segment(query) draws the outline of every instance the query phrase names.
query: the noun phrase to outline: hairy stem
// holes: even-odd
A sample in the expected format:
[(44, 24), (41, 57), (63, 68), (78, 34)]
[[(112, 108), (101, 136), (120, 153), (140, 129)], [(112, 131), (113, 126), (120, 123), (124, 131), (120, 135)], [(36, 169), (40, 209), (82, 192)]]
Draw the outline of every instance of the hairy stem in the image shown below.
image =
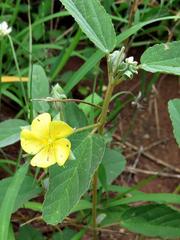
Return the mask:
[(99, 126), (99, 123), (95, 123), (97, 124), (94, 124), (83, 127), (75, 129), (75, 133), (85, 131), (90, 129), (95, 128)]
[(92, 184), (93, 188), (92, 195), (92, 220), (93, 236), (93, 240), (97, 240), (98, 239), (97, 236), (97, 226), (96, 221), (97, 215), (97, 211), (96, 207), (97, 203), (97, 192), (98, 176), (98, 171), (96, 171), (93, 177), (93, 181)]
[(111, 99), (114, 88), (114, 85), (110, 83), (109, 83), (106, 93), (103, 106), (102, 109), (102, 111), (100, 115), (99, 122), (100, 124), (98, 130), (99, 134), (103, 134), (104, 127), (106, 122), (106, 119), (109, 108), (109, 106)]
[[(99, 119), (98, 133), (102, 135), (106, 121), (107, 116), (109, 108), (109, 106), (115, 85), (113, 82), (113, 78), (112, 74), (109, 70), (109, 65), (108, 68), (108, 85), (104, 100), (101, 113)], [(97, 232), (97, 225), (96, 223), (97, 211), (96, 207), (97, 203), (97, 193), (98, 175), (98, 168), (93, 177), (92, 186), (92, 195), (93, 193), (92, 200), (92, 220), (93, 236), (93, 240), (97, 240), (98, 239)], [(108, 64), (108, 61), (107, 62)]]

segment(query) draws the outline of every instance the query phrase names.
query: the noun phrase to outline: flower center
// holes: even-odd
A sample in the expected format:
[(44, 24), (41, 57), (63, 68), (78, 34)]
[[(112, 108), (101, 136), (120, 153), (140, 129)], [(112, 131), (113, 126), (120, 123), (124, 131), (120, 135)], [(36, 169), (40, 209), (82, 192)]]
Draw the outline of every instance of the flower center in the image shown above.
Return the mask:
[(54, 141), (54, 139), (50, 138), (48, 140), (48, 145), (52, 145)]

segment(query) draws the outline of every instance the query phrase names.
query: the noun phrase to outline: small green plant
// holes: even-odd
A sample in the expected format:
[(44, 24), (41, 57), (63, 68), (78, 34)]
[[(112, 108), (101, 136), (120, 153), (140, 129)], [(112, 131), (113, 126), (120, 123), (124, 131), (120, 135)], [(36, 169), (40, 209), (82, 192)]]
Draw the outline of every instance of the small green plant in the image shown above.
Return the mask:
[[(140, 63), (134, 60), (134, 56), (126, 57), (127, 44), (125, 41), (135, 34), (142, 28), (147, 25), (158, 21), (177, 20), (180, 16), (165, 16), (151, 20), (139, 22), (133, 26), (129, 20), (128, 28), (117, 36), (111, 17), (106, 11), (112, 11), (106, 0), (105, 9), (98, 0), (60, 0), (67, 11), (56, 14), (66, 16), (70, 14), (75, 20), (74, 35), (63, 55), (58, 56), (47, 76), (42, 64), (33, 64), (32, 57), (32, 33), (39, 22), (44, 23), (40, 18), (33, 26), (29, 18), (29, 28), (21, 31), (19, 35), (29, 30), (30, 37), (29, 58), (29, 69), (24, 71), (28, 75), (28, 82), (24, 83), (16, 54), (10, 29), (4, 22), (0, 26), (0, 33), (3, 43), (5, 37), (9, 39), (20, 83), (17, 87), (21, 95), (21, 100), (10, 90), (1, 84), (1, 93), (17, 102), (21, 108), (18, 118), (4, 121), (0, 123), (0, 148), (8, 146), (20, 140), (24, 152), (20, 151), (17, 163), (7, 160), (3, 163), (15, 165), (16, 171), (13, 175), (0, 181), (0, 190), (1, 194), (0, 201), (0, 240), (13, 239), (13, 231), (11, 221), (11, 215), (18, 209), (22, 207), (40, 212), (39, 218), (48, 224), (55, 225), (64, 221), (70, 214), (75, 213), (79, 222), (84, 222), (81, 231), (77, 233), (67, 228), (61, 233), (54, 235), (52, 239), (61, 239), (60, 235), (69, 236), (65, 239), (81, 239), (87, 230), (91, 229), (94, 240), (99, 238), (99, 230), (111, 225), (117, 224), (133, 232), (147, 236), (165, 238), (180, 238), (180, 211), (172, 204), (180, 204), (180, 195), (173, 193), (161, 193), (147, 194), (138, 190), (139, 186), (131, 187), (114, 186), (113, 181), (125, 169), (126, 161), (120, 150), (111, 148), (107, 130), (106, 123), (110, 121), (109, 116), (118, 110), (112, 108), (112, 113), (109, 112), (111, 102), (116, 99), (115, 88), (119, 86), (125, 81), (130, 81), (141, 70), (152, 73), (163, 73), (180, 75), (180, 41), (172, 41), (165, 43), (158, 43), (146, 49), (140, 59)], [(94, 66), (98, 65), (104, 56), (106, 60), (108, 82), (105, 95), (101, 97), (95, 92), (95, 84), (92, 88), (92, 93), (84, 100), (72, 98), (71, 91)], [(99, 49), (94, 51), (90, 57), (76, 72), (71, 75), (63, 86), (52, 84), (74, 51), (83, 33)], [(180, 99), (170, 100), (168, 107), (174, 130), (174, 134), (179, 146), (180, 144)], [(20, 228), (19, 239), (28, 234), (33, 234), (38, 239), (43, 239), (42, 235), (32, 228), (24, 226)], [(40, 195), (44, 196), (43, 202), (30, 200)], [(139, 206), (130, 205), (137, 202), (147, 203)], [(117, 193), (114, 198), (109, 197), (110, 192)], [(113, 11), (117, 11), (117, 6), (113, 4)], [(36, 30), (36, 39), (41, 38)], [(81, 55), (80, 51), (75, 53)], [(34, 168), (30, 167), (29, 162)]]

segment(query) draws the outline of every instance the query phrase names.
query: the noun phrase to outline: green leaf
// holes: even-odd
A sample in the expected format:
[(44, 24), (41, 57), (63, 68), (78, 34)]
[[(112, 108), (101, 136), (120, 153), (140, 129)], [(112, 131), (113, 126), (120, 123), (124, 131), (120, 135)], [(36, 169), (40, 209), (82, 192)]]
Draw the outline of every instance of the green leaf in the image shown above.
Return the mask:
[(18, 170), (13, 177), (11, 182), (8, 187), (2, 203), (0, 209), (0, 217), (1, 215), (0, 222), (0, 239), (7, 240), (10, 221), (11, 215), (13, 211), (16, 199), (23, 182), (28, 169), (28, 164), (26, 163), (18, 169)]
[(101, 136), (97, 135), (90, 135), (84, 139), (78, 147), (74, 150), (74, 154), (77, 160), (72, 161), (68, 161), (64, 168), (61, 168), (57, 166), (51, 166), (50, 171), (49, 188), (47, 193), (45, 197), (45, 201), (43, 207), (43, 217), (46, 222), (50, 224), (56, 224), (62, 221), (73, 209), (78, 203), (82, 195), (88, 190), (90, 183), (92, 177), (95, 171), (101, 162), (103, 156), (104, 150), (105, 145), (104, 140)]
[(83, 199), (79, 201), (77, 205), (73, 208), (71, 212), (75, 212), (87, 209), (91, 209), (92, 207), (92, 203), (87, 200), (83, 200)]
[(23, 208), (31, 209), (31, 210), (35, 211), (42, 212), (42, 203), (31, 201), (29, 201), (23, 204)]
[[(105, 54), (102, 52), (98, 50), (76, 71), (75, 72), (69, 80), (64, 89), (67, 95), (75, 85), (76, 86), (86, 75), (104, 56)], [(137, 24), (130, 28), (125, 31), (124, 31), (117, 36), (117, 44), (115, 44), (119, 47), (122, 42), (137, 32), (145, 26), (155, 22), (160, 21), (172, 19), (179, 19), (180, 17), (178, 16), (166, 16), (168, 17), (163, 17), (140, 23)]]
[(66, 103), (64, 106), (64, 114), (65, 120), (71, 127), (78, 128), (83, 127), (87, 125), (87, 120), (85, 115), (82, 111), (77, 105), (78, 104), (72, 103)]
[(148, 48), (143, 54), (141, 57), (141, 63), (140, 67), (145, 70), (153, 73), (158, 72), (180, 75), (180, 53), (179, 48), (180, 50), (180, 41), (175, 41), (177, 42), (173, 42), (161, 44), (157, 44), (152, 47)]
[(180, 212), (174, 209), (164, 205), (153, 204), (149, 204), (144, 206), (132, 207), (126, 211), (122, 214), (120, 224), (124, 227), (133, 232), (145, 235), (146, 236), (156, 237), (169, 238), (175, 238), (180, 237)]
[(112, 207), (127, 204), (137, 202), (145, 202), (149, 201), (158, 203), (175, 204), (180, 204), (180, 195), (176, 194), (166, 193), (145, 193), (138, 191), (133, 191), (129, 193), (127, 197), (117, 200), (113, 201), (112, 199), (112, 202), (108, 204), (110, 205), (108, 206)]
[(10, 145), (18, 141), (19, 141), (21, 128), (22, 127), (30, 124), (26, 122), (26, 121), (18, 119), (10, 119), (5, 121), (4, 121), (0, 123), (0, 148)]
[(8, 236), (8, 240), (15, 240), (15, 235), (13, 229), (12, 224), (9, 225)]
[(76, 133), (69, 137), (69, 140), (71, 141), (73, 152), (82, 142), (82, 140), (83, 142), (88, 135), (89, 133), (89, 131), (81, 131), (83, 132)]
[[(62, 11), (60, 12), (59, 12), (52, 14), (49, 15), (41, 18), (32, 23), (31, 28), (32, 26), (32, 30), (33, 30), (35, 26), (40, 25), (42, 23), (44, 23), (53, 19), (63, 17), (69, 16), (69, 13), (66, 11)], [(29, 27), (28, 25), (27, 27), (23, 28), (24, 29), (16, 34), (16, 38), (19, 39), (23, 36), (26, 35), (26, 36), (28, 35)]]
[[(32, 99), (34, 99), (45, 98), (49, 96), (49, 83), (48, 79), (44, 70), (40, 65), (35, 64), (33, 65), (32, 76)], [(33, 107), (35, 111), (40, 112), (44, 112), (48, 111), (49, 107), (48, 103), (43, 101), (33, 101)], [(29, 87), (31, 87), (30, 85)]]
[(76, 71), (74, 73), (67, 83), (64, 88), (65, 93), (68, 94), (71, 90), (74, 87), (78, 84), (91, 69), (99, 62), (104, 55), (100, 50), (97, 50), (80, 68)]
[(32, 33), (33, 33), (33, 37), (36, 41), (37, 43), (39, 39), (40, 40), (42, 37), (45, 31), (44, 24), (39, 25), (35, 26)]
[(124, 157), (119, 151), (108, 148), (106, 148), (103, 158), (102, 163), (101, 163), (104, 167), (106, 172), (107, 184), (109, 184), (114, 180), (121, 174), (125, 167), (126, 162)]
[(50, 72), (51, 80), (52, 80), (56, 78), (59, 73), (60, 75), (60, 73), (70, 58), (72, 54), (72, 53), (77, 46), (80, 40), (82, 33), (80, 29), (79, 28), (75, 36), (73, 37), (71, 42), (69, 46), (65, 46), (65, 47), (61, 52), (61, 53), (57, 59), (52, 67), (51, 74)]
[(89, 1), (85, 0), (60, 0), (65, 7), (68, 11), (75, 19), (77, 23), (78, 23), (82, 30), (93, 43), (101, 50), (105, 53), (107, 53), (111, 52), (114, 48), (116, 44), (116, 36), (114, 28), (110, 17), (105, 11), (99, 0), (93, 0)]
[(102, 226), (100, 227), (108, 227), (114, 225), (118, 225), (121, 220), (121, 216), (127, 208), (130, 208), (127, 206), (123, 206), (120, 208), (121, 207), (117, 208), (117, 206), (115, 209), (111, 208), (110, 211), (108, 208), (107, 210), (102, 212), (104, 215), (105, 213), (105, 218), (103, 220), (100, 225)]
[[(29, 200), (37, 196), (41, 191), (41, 189), (34, 180), (33, 177), (27, 176), (25, 176), (18, 194), (13, 207), (13, 212), (15, 212), (18, 208), (23, 207), (23, 204), (27, 202)], [(13, 180), (13, 177), (8, 177), (10, 178), (6, 178), (0, 181), (0, 206), (2, 204), (8, 188)]]
[(29, 240), (43, 240), (44, 238), (41, 232), (31, 226), (24, 226), (22, 227), (21, 227), (18, 235), (17, 240), (26, 240), (24, 239)]
[(58, 233), (53, 234), (52, 240), (71, 240), (73, 237), (77, 232), (69, 228), (65, 228), (64, 230)]
[[(96, 93), (92, 94), (91, 94), (82, 101), (84, 101), (90, 103), (92, 103), (98, 105), (104, 100)], [(87, 116), (91, 111), (93, 107), (95, 110), (98, 109), (86, 104), (81, 103), (80, 102), (79, 107), (86, 115)]]
[(168, 109), (172, 123), (173, 127), (173, 132), (176, 139), (177, 144), (180, 146), (180, 99), (173, 99), (168, 102)]

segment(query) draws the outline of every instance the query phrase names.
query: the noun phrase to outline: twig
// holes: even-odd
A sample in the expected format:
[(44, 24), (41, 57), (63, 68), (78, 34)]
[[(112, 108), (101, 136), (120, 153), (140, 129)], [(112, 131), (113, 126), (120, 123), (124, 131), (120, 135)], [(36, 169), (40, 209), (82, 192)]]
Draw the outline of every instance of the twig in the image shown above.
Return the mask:
[[(137, 10), (139, 4), (139, 0), (133, 0), (130, 7), (129, 12), (128, 25), (129, 29), (132, 25), (135, 13)], [(129, 39), (126, 39), (124, 43), (124, 45), (126, 49), (126, 53), (127, 53), (129, 49), (131, 44), (130, 43), (129, 45), (130, 41)]]
[[(143, 151), (143, 146), (140, 146), (139, 150), (137, 154), (137, 156), (135, 160), (133, 166), (132, 164), (132, 168), (134, 168), (135, 169), (140, 159), (140, 157)], [(132, 176), (132, 174), (130, 174), (127, 181), (129, 182)]]
[[(166, 138), (165, 139), (161, 139), (157, 141), (152, 143), (146, 147), (143, 147), (143, 152), (145, 152), (162, 143), (164, 143), (170, 139)], [(135, 154), (136, 156), (138, 152), (136, 152), (126, 155), (126, 157), (127, 159), (135, 156)]]
[(48, 172), (43, 171), (40, 175), (37, 180), (37, 182), (40, 182), (44, 177), (47, 173)]
[[(89, 226), (82, 224), (77, 223), (73, 221), (68, 221), (64, 220), (62, 225), (65, 226), (73, 226), (77, 228), (85, 228), (91, 231), (93, 231), (93, 228), (90, 226)], [(110, 229), (97, 227), (96, 230), (99, 232), (103, 232), (115, 234), (125, 235), (128, 234), (122, 231), (120, 232), (121, 231), (117, 231)]]
[(30, 219), (24, 223), (23, 223), (20, 225), (21, 227), (30, 223), (37, 220), (42, 220), (42, 216), (39, 216), (35, 217), (31, 219)]
[(48, 97), (48, 98), (32, 99), (30, 100), (33, 101), (38, 101), (53, 102), (65, 102), (63, 103), (70, 102), (74, 102), (81, 103), (92, 106), (92, 107), (96, 107), (97, 108), (102, 109), (102, 107), (98, 105), (91, 103), (78, 99), (59, 99)]
[[(163, 166), (168, 168), (175, 172), (180, 173), (180, 169), (169, 164), (158, 158), (151, 154), (147, 152), (143, 152), (142, 155), (146, 157), (156, 163)], [(137, 147), (134, 145), (128, 142), (125, 143), (125, 144), (130, 147), (134, 150), (138, 151), (138, 147)]]
[(142, 155), (143, 155), (154, 162), (165, 167), (166, 167), (175, 172), (180, 173), (180, 169), (177, 167), (171, 165), (158, 158), (151, 154), (146, 152), (143, 152)]
[(134, 15), (135, 15), (135, 13), (137, 10), (139, 4), (139, 0), (135, 0), (131, 1), (133, 2), (131, 6), (129, 15), (128, 26), (131, 27)]
[(175, 178), (180, 179), (180, 174), (174, 174), (162, 172), (154, 171), (152, 171), (141, 169), (130, 167), (126, 167), (125, 171), (127, 172), (134, 173), (140, 173), (148, 175), (151, 175), (163, 177)]
[[(151, 154), (147, 152), (142, 152), (142, 155), (147, 158), (156, 163), (164, 167), (168, 168), (173, 171), (179, 173), (180, 173), (180, 169), (167, 163)], [(125, 144), (127, 146), (136, 151), (138, 151), (138, 147), (126, 141)], [(122, 139), (119, 136), (115, 135), (114, 136), (115, 138), (120, 141)]]

